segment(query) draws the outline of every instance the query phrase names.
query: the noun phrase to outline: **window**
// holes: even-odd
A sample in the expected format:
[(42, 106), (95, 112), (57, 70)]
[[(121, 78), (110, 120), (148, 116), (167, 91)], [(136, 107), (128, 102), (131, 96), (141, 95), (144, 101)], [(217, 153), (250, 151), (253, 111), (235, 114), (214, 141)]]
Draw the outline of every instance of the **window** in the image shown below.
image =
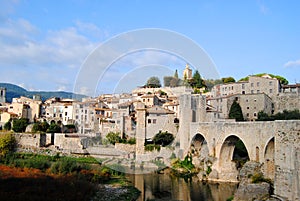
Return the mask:
[(245, 89), (245, 84), (242, 84), (242, 89)]
[(247, 117), (249, 117), (249, 113), (247, 113)]
[(248, 99), (246, 99), (246, 102), (248, 102)]
[(255, 112), (254, 114), (255, 118), (257, 115)]
[(260, 93), (260, 90), (257, 90), (257, 93)]
[(65, 116), (67, 116), (67, 112), (65, 112)]
[(272, 86), (272, 81), (270, 81), (269, 84), (269, 86)]
[(59, 117), (62, 118), (62, 114), (60, 114)]
[(257, 87), (261, 86), (260, 85), (259, 81), (258, 83), (257, 81)]
[(246, 108), (249, 109), (249, 107)]
[(245, 94), (245, 91), (242, 91), (242, 94)]
[(56, 114), (53, 114), (53, 117), (56, 117)]
[(272, 89), (269, 89), (269, 92), (272, 93)]
[(254, 83), (251, 83), (251, 87), (254, 87)]
[(151, 124), (151, 119), (148, 119), (148, 123)]
[(251, 90), (251, 94), (255, 93), (254, 92), (254, 90)]
[(156, 124), (156, 119), (153, 119), (153, 124)]
[(75, 118), (78, 119), (78, 115), (77, 114)]

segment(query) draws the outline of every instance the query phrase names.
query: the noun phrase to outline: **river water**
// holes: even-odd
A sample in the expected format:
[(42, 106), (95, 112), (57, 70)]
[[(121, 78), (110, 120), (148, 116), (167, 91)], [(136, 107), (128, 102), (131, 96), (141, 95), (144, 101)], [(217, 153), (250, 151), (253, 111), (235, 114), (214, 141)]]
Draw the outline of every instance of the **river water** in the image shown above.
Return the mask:
[(128, 175), (129, 180), (133, 183), (135, 187), (142, 191), (138, 201), (149, 201), (153, 200), (162, 201), (199, 201), (225, 201), (231, 196), (232, 196), (237, 187), (237, 184), (227, 183), (223, 183), (219, 184), (215, 183), (207, 183), (201, 182), (195, 177), (187, 180), (168, 174), (161, 174), (151, 173), (153, 174)]

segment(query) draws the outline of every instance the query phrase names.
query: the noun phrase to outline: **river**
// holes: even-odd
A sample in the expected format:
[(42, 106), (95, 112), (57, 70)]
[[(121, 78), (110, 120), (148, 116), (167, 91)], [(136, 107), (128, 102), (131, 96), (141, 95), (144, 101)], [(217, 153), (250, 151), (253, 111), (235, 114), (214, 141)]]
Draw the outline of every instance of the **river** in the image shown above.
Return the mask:
[(127, 175), (129, 179), (134, 185), (137, 188), (142, 192), (138, 200), (139, 201), (148, 201), (152, 200), (161, 201), (210, 201), (225, 201), (232, 196), (237, 187), (237, 184), (225, 183), (217, 184), (219, 183), (207, 183), (201, 182), (195, 177), (191, 179), (186, 180), (169, 174), (159, 174), (153, 173), (151, 174)]

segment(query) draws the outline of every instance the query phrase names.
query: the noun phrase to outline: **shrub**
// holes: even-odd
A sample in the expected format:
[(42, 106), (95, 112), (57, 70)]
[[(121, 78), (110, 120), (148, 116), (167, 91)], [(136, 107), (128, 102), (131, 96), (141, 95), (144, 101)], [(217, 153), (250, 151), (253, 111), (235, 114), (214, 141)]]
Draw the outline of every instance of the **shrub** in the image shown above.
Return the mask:
[(0, 137), (0, 157), (5, 157), (9, 154), (13, 152), (16, 145), (16, 141), (14, 136), (11, 134), (1, 134)]
[(58, 124), (52, 123), (51, 124), (47, 130), (46, 132), (49, 133), (60, 133), (61, 132), (61, 128)]
[(13, 124), (12, 128), (14, 132), (25, 132), (26, 128), (27, 127), (29, 123), (29, 119), (25, 118), (21, 118), (19, 119), (15, 119), (13, 120)]
[(106, 138), (109, 142), (110, 143), (114, 145), (116, 143), (118, 143), (122, 141), (122, 137), (121, 139), (120, 134), (119, 132), (113, 133), (115, 132), (109, 132), (106, 136)]
[(10, 131), (11, 129), (11, 122), (9, 121), (5, 123), (4, 126), (4, 130)]
[(170, 144), (174, 139), (174, 138), (173, 134), (169, 133), (167, 131), (165, 132), (160, 132), (154, 136), (153, 140), (154, 144), (159, 145), (166, 146)]
[(136, 138), (130, 138), (127, 142), (127, 143), (132, 145), (135, 144), (136, 144)]
[(160, 147), (161, 149), (160, 145), (151, 144), (147, 144), (145, 147), (145, 151), (151, 151), (155, 150), (160, 151)]

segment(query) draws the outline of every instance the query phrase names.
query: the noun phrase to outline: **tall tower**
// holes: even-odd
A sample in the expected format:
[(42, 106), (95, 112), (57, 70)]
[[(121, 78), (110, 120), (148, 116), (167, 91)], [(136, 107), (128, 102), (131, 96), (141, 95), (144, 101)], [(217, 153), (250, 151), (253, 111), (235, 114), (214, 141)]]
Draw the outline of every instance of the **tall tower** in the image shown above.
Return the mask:
[(6, 88), (0, 87), (0, 103), (5, 103), (6, 101)]
[(184, 80), (188, 80), (192, 79), (192, 69), (190, 69), (188, 64), (186, 64), (186, 67), (183, 72), (183, 78)]

